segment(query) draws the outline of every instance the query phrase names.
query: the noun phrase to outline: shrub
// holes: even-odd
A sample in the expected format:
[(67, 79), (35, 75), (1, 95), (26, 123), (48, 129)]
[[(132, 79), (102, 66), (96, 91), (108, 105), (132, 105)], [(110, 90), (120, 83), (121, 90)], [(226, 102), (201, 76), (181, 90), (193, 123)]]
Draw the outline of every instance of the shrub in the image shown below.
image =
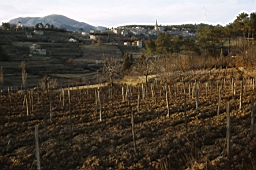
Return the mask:
[(0, 61), (9, 61), (10, 59), (10, 57), (5, 53), (4, 49), (0, 46)]

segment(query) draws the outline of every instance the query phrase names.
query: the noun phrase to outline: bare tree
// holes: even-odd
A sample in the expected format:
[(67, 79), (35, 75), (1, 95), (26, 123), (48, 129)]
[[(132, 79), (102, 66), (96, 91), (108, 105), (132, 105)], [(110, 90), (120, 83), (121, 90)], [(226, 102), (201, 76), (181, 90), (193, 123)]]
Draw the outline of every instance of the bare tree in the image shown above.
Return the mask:
[(21, 69), (22, 79), (22, 84), (25, 89), (26, 86), (27, 75), (26, 70), (26, 65), (25, 61), (22, 61), (20, 65)]
[(146, 86), (148, 83), (148, 76), (155, 74), (158, 74), (160, 68), (158, 64), (159, 60), (156, 58), (151, 57), (147, 57), (144, 55), (142, 55), (136, 63), (133, 69), (134, 69), (135, 74), (142, 76), (145, 76), (145, 80)]
[(50, 79), (50, 77), (46, 76), (44, 76), (39, 82), (39, 87), (44, 91), (48, 90), (47, 91), (49, 90), (47, 89), (55, 88), (58, 84), (56, 79)]
[(104, 55), (102, 60), (104, 65), (103, 68), (103, 76), (108, 78), (109, 80), (109, 82), (112, 86), (113, 84), (113, 79), (116, 78), (120, 78), (121, 76), (121, 72), (122, 66), (121, 62), (118, 58), (112, 57), (106, 57)]

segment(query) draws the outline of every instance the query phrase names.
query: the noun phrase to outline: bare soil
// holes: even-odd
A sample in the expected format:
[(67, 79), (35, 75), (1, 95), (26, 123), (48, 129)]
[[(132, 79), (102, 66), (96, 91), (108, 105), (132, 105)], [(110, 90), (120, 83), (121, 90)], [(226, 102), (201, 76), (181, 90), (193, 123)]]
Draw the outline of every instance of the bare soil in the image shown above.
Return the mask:
[[(29, 96), (29, 93), (1, 93), (0, 98), (0, 169), (28, 169), (37, 170), (35, 152), (35, 126), (39, 125), (39, 140), (41, 168), (45, 170), (62, 169), (167, 169), (171, 170), (182, 169), (206, 169), (210, 170), (223, 169), (256, 169), (256, 137), (251, 134), (251, 96), (256, 97), (251, 78), (234, 69), (222, 70), (198, 71), (176, 74), (170, 77), (168, 93), (169, 95), (170, 117), (167, 117), (166, 101), (164, 88), (164, 84), (159, 83), (148, 86), (145, 98), (142, 97), (142, 86), (126, 86), (100, 87), (100, 93), (102, 108), (102, 121), (99, 120), (99, 111), (96, 107), (95, 96), (98, 89), (79, 89), (70, 91), (71, 97), (71, 108), (68, 103), (68, 90), (64, 92), (64, 103), (62, 90), (50, 91), (44, 94), (47, 119), (47, 130), (44, 125), (44, 113), (42, 103), (42, 92), (33, 91), (32, 97), (28, 97), (28, 114), (24, 95)], [(231, 129), (231, 138), (230, 143), (231, 149), (230, 156), (227, 155), (226, 147), (226, 105), (230, 101)], [(222, 86), (222, 97), (219, 116), (217, 115), (218, 87)], [(131, 116), (134, 112), (134, 125), (136, 146), (134, 146), (131, 127)], [(199, 102), (197, 111), (196, 106), (194, 85), (199, 87)], [(130, 93), (130, 99), (122, 97), (122, 87), (126, 93), (128, 87)], [(239, 95), (241, 90), (243, 86), (242, 108), (239, 110)], [(232, 98), (231, 87), (232, 77), (235, 83), (234, 89), (237, 91)], [(50, 95), (52, 100), (52, 121), (50, 121)], [(138, 96), (140, 94), (140, 111), (137, 110)], [(184, 115), (185, 110), (188, 118), (186, 127)], [(186, 105), (184, 105), (184, 88), (186, 95)], [(155, 89), (153, 98), (151, 89)]]

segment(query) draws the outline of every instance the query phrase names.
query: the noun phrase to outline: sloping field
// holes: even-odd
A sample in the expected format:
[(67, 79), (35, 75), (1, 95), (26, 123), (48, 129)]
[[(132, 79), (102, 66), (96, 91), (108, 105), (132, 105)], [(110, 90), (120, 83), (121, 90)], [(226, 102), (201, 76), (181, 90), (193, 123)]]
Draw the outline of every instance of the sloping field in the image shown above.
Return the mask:
[(103, 58), (104, 57), (121, 57), (122, 55), (122, 54), (119, 48), (118, 48), (114, 45), (81, 45), (81, 50), (83, 54), (83, 56), (75, 60), (75, 61), (79, 61), (90, 62), (95, 63), (95, 60), (99, 60)]
[[(192, 170), (201, 169), (216, 170), (231, 169), (235, 170), (250, 169), (255, 169), (256, 161), (256, 141), (255, 130), (252, 129), (251, 114), (255, 104), (255, 100), (251, 101), (251, 97), (255, 98), (255, 80), (234, 69), (223, 70), (197, 71), (182, 73), (176, 73), (170, 77), (167, 92), (163, 84), (153, 84), (149, 86), (117, 86), (119, 85), (100, 87), (99, 96), (96, 88), (90, 89), (82, 89), (78, 87), (70, 92), (70, 105), (67, 90), (50, 91), (42, 96), (42, 92), (0, 94), (0, 169), (26, 169), (37, 170), (37, 161), (35, 151), (35, 125), (39, 126), (39, 151), (41, 168), (46, 170), (59, 169), (96, 169), (100, 170), (111, 169), (131, 169)], [(230, 138), (227, 138), (227, 102), (229, 102), (230, 124)], [(166, 95), (168, 100), (168, 110), (167, 108)], [(219, 102), (219, 115), (217, 112)], [(141, 96), (138, 103), (138, 95)]]

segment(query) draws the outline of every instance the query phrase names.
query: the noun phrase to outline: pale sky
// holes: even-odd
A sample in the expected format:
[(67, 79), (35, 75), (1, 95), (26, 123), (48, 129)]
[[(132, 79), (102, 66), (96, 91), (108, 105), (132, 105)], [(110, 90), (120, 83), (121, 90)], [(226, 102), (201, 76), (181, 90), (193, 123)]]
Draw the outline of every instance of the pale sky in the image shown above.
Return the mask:
[(249, 14), (256, 11), (256, 0), (195, 0), (191, 1), (187, 0), (4, 0), (0, 4), (0, 22), (7, 22), (12, 19), (19, 17), (43, 17), (52, 14), (59, 14), (81, 22), (85, 22), (94, 26), (100, 26), (113, 27), (131, 24), (144, 24), (154, 25), (157, 18), (159, 26), (160, 25), (191, 24), (206, 23), (215, 25), (220, 24), (224, 26), (229, 23), (234, 21), (237, 15), (244, 11)]

